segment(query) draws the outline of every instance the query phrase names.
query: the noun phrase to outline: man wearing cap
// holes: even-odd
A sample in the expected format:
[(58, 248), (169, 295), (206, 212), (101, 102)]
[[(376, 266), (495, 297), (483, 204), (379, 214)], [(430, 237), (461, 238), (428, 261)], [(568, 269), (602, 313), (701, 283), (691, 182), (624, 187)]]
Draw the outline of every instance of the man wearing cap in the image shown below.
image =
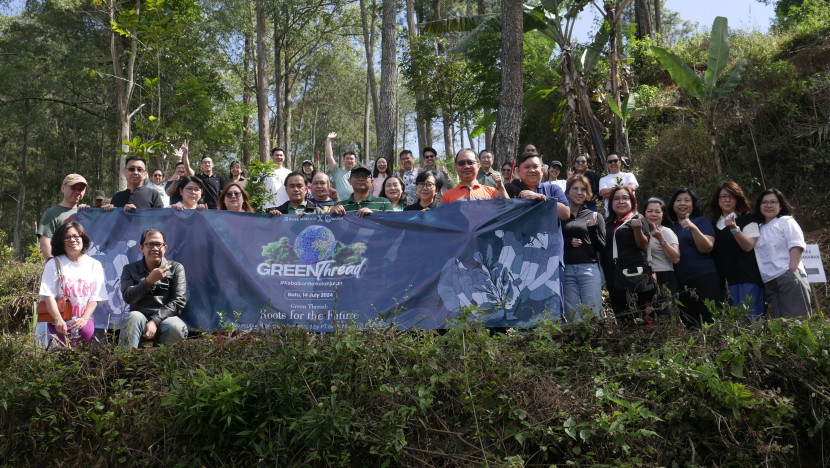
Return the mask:
[(285, 179), (292, 171), (283, 167), (286, 157), (285, 152), (282, 148), (276, 147), (271, 152), (271, 159), (277, 169), (272, 170), (269, 176), (265, 178), (266, 186), (266, 198), (264, 206), (267, 211), (274, 209), (288, 201), (288, 195), (284, 189)]
[(348, 151), (343, 154), (343, 169), (340, 168), (334, 158), (332, 146), (332, 140), (337, 137), (337, 133), (331, 131), (327, 137), (325, 145), (325, 152), (327, 164), (331, 171), (331, 178), (337, 189), (338, 197), (342, 200), (347, 199), (352, 193), (353, 189), (350, 180), (350, 172), (355, 166), (357, 159), (354, 152)]
[(371, 169), (362, 165), (354, 165), (350, 171), (349, 182), (353, 190), (349, 197), (335, 204), (331, 211), (332, 214), (343, 215), (348, 212), (357, 212), (357, 217), (363, 217), (376, 211), (392, 211), (393, 207), (388, 199), (380, 197), (375, 197), (371, 194), (372, 184)]
[(469, 148), (460, 150), (455, 157), (456, 171), (460, 180), (459, 186), (445, 192), (440, 199), (440, 204), (447, 204), (459, 201), (484, 200), (498, 198), (508, 199), (509, 196), (502, 181), (501, 174), (493, 172), (492, 177), (496, 187), (484, 186), (477, 181), (478, 161), (475, 151)]
[(70, 218), (73, 218), (77, 212), (79, 202), (84, 197), (88, 184), (84, 177), (78, 174), (70, 174), (65, 177), (61, 186), (61, 191), (63, 195), (62, 199), (60, 203), (47, 209), (42, 216), (36, 232), (39, 239), (39, 246), (42, 256), (47, 260), (52, 257), (51, 248), (51, 239), (57, 229)]
[(133, 211), (137, 209), (154, 208), (162, 208), (163, 204), (160, 196), (158, 192), (143, 185), (146, 175), (146, 160), (139, 156), (129, 156), (126, 161), (123, 173), (127, 181), (127, 189), (117, 193), (112, 197), (111, 203), (103, 206), (103, 210), (110, 211), (115, 207), (120, 207), (127, 211)]
[(285, 179), (285, 189), (288, 195), (289, 200), (275, 209), (269, 210), (272, 215), (279, 216), (285, 214), (295, 215), (314, 214), (324, 213), (322, 209), (310, 201), (306, 199), (307, 189), (304, 176), (297, 172), (291, 172)]
[(494, 160), (493, 154), (488, 150), (483, 150), (479, 155), (480, 166), (477, 175), (477, 181), (483, 185), (495, 188), (495, 184), (492, 178), (493, 171), (492, 167)]
[(601, 178), (599, 182), (599, 194), (605, 201), (605, 215), (609, 217), (609, 202), (608, 198), (615, 186), (622, 185), (630, 187), (633, 193), (638, 187), (638, 181), (633, 173), (625, 172), (621, 171), (621, 158), (616, 154), (609, 154), (606, 161), (609, 172), (609, 174)]
[(106, 196), (104, 191), (102, 190), (96, 190), (93, 195), (93, 204), (92, 206), (97, 208), (101, 208), (103, 207)]
[(333, 207), (336, 202), (331, 199), (332, 193), (332, 189), (329, 176), (323, 172), (317, 172), (312, 179), (312, 194), (308, 201), (319, 207), (324, 212), (329, 212)]

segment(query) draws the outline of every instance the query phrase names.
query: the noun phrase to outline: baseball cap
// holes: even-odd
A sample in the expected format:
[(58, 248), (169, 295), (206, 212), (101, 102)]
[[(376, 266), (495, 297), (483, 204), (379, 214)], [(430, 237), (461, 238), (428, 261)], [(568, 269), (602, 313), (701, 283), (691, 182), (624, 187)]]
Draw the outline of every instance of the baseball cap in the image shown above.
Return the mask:
[(557, 166), (561, 169), (563, 166), (561, 162), (557, 160), (555, 160), (551, 162), (550, 166)]
[(372, 171), (367, 167), (361, 164), (357, 164), (351, 169), (351, 173), (361, 172), (365, 172), (371, 175)]
[(72, 186), (77, 184), (82, 183), (88, 187), (89, 185), (84, 177), (78, 174), (73, 173), (66, 176), (63, 181), (62, 185), (68, 185)]
[(106, 198), (105, 193), (103, 190), (96, 190), (93, 195), (93, 199), (96, 200), (102, 200)]

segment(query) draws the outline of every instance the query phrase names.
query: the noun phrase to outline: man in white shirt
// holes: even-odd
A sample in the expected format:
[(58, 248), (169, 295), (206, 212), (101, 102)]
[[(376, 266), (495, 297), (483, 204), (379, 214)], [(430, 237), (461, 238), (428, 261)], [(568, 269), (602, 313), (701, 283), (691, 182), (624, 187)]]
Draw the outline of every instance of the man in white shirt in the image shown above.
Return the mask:
[(608, 197), (610, 196), (613, 187), (620, 185), (629, 186), (633, 192), (637, 189), (639, 185), (635, 176), (631, 173), (621, 171), (621, 158), (616, 154), (610, 154), (607, 158), (606, 164), (608, 168), (609, 174), (601, 178), (599, 182), (599, 195), (604, 199), (605, 207), (605, 217), (609, 216), (609, 202)]
[(277, 147), (272, 150), (271, 154), (271, 158), (277, 168), (265, 179), (267, 192), (267, 197), (264, 206), (267, 212), (270, 209), (275, 208), (285, 203), (289, 200), (288, 195), (284, 187), (285, 177), (292, 172), (283, 166), (285, 159), (285, 151), (281, 148)]
[(162, 200), (164, 207), (170, 207), (170, 199), (165, 190), (165, 185), (164, 174), (161, 169), (155, 169), (152, 174), (151, 178), (147, 182), (147, 187), (154, 189), (158, 192)]

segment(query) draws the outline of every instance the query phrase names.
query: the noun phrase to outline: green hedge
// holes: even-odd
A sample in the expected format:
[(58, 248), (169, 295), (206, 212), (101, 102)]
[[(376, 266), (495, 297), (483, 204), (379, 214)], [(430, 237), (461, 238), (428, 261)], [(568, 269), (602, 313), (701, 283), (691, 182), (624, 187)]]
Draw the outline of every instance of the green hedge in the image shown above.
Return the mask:
[(0, 338), (0, 359), (5, 370), (0, 385), (0, 458), (9, 466), (54, 465), (163, 465), (210, 466), (257, 464), (284, 466), (405, 466), (420, 465), (461, 466), (541, 464), (750, 465), (785, 466), (827, 463), (822, 441), (830, 439), (824, 420), (830, 415), (830, 324), (819, 317), (806, 322), (774, 320), (754, 325), (723, 315), (716, 324), (689, 332), (673, 319), (657, 323), (655, 327), (619, 327), (614, 323), (593, 321), (563, 327), (547, 322), (534, 329), (493, 335), (463, 319), (446, 333), (345, 330), (321, 335), (288, 328), (279, 333), (246, 335), (218, 345), (210, 335), (169, 348), (151, 348), (128, 352), (105, 345), (47, 352), (33, 348), (22, 336), (7, 335)]

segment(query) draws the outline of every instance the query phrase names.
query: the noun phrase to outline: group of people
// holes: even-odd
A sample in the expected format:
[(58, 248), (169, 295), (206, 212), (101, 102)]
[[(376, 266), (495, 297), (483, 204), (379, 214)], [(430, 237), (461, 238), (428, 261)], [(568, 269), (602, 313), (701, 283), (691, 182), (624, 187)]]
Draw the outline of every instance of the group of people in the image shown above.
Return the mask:
[[(655, 197), (638, 207), (636, 176), (620, 171), (620, 158), (612, 153), (607, 159), (609, 173), (603, 178), (588, 170), (587, 157), (576, 157), (569, 179), (557, 180), (561, 164), (544, 165), (538, 151), (530, 144), (506, 172), (492, 170), (493, 153), (463, 149), (454, 156), (457, 187), (445, 167), (435, 163), (437, 151), (424, 147), (424, 167), (415, 167), (412, 152), (402, 151), (398, 172), (381, 156), (372, 169), (357, 163), (355, 153), (344, 153), (342, 169), (332, 155), (333, 132), (326, 140), (326, 156), (333, 175), (316, 170), (310, 161), (303, 161), (301, 173), (284, 168), (285, 154), (279, 147), (271, 152), (276, 169), (268, 178), (265, 211), (275, 216), (329, 212), (340, 216), (352, 211), (360, 218), (379, 211), (428, 210), (459, 201), (518, 198), (556, 203), (556, 218), (547, 221), (559, 237), (565, 319), (578, 320), (589, 312), (603, 317), (602, 284), (607, 286), (610, 305), (616, 317), (649, 320), (667, 310), (659, 304), (678, 303), (683, 321), (691, 326), (712, 320), (706, 299), (744, 306), (754, 320), (762, 315), (768, 302), (775, 316), (803, 316), (811, 314), (809, 285), (801, 259), (806, 243), (785, 196), (775, 188), (764, 191), (752, 208), (740, 186), (730, 181), (720, 183), (709, 204), (709, 218), (704, 217), (702, 204), (692, 189), (679, 189), (667, 204)], [(38, 229), (40, 250), (47, 259), (40, 290), (54, 319), (47, 329), (63, 343), (69, 330), (79, 330), (78, 339), (91, 339), (93, 328), (91, 316), (98, 302), (104, 300), (102, 265), (85, 254), (90, 242), (82, 226), (73, 218), (88, 185), (82, 176), (72, 173), (62, 181), (63, 201), (45, 212)], [(120, 344), (136, 347), (142, 339), (172, 343), (187, 336), (187, 328), (179, 316), (185, 304), (186, 280), (183, 265), (163, 257), (167, 246), (163, 232), (150, 229), (142, 234), (139, 246), (144, 258), (124, 268), (121, 279), (122, 294), (131, 311), (122, 322)], [(163, 189), (174, 209), (215, 209), (249, 213), (253, 211), (241, 166), (237, 161), (230, 165), (232, 180), (226, 181), (213, 171), (213, 160), (205, 155), (200, 162), (201, 174), (194, 174), (188, 163), (185, 143), (174, 176)], [(143, 184), (148, 163), (140, 157), (129, 157), (123, 170), (129, 188), (114, 195), (104, 211), (119, 207), (127, 211), (165, 206), (159, 190)], [(54, 299), (63, 296), (73, 303), (73, 320), (69, 323), (60, 318)], [(673, 301), (658, 301), (663, 293)], [(163, 176), (152, 184), (161, 186)]]

